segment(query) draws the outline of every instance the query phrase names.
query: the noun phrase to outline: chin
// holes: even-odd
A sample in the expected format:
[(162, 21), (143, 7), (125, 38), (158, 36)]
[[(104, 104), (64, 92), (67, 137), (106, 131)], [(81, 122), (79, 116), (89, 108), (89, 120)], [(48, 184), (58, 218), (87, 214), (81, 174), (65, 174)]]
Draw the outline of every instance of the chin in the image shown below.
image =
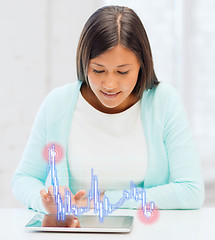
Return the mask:
[(113, 110), (114, 112), (114, 110), (118, 112), (122, 107), (122, 105), (121, 104), (123, 103), (114, 104), (104, 104), (102, 103), (103, 106), (107, 109)]
[(119, 104), (106, 104), (102, 102), (101, 102), (104, 107), (111, 109), (115, 108), (119, 106)]

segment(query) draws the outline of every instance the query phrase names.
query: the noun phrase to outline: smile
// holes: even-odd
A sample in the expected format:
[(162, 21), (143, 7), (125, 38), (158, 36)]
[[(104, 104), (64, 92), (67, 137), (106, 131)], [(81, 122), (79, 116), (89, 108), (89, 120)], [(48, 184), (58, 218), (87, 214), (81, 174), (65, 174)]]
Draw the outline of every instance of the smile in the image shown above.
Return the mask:
[(108, 93), (101, 91), (104, 96), (108, 98), (113, 98), (117, 97), (120, 93), (121, 92), (115, 93)]

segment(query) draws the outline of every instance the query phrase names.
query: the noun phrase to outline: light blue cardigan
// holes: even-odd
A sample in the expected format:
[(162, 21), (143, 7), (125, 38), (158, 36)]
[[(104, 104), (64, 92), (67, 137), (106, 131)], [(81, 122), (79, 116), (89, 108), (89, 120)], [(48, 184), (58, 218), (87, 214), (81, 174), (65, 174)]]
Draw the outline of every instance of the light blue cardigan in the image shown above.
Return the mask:
[[(146, 198), (147, 202), (154, 201), (159, 209), (196, 209), (202, 206), (204, 199), (204, 184), (202, 178), (200, 162), (193, 142), (190, 128), (182, 102), (177, 92), (170, 86), (161, 82), (158, 86), (150, 90), (145, 90), (141, 99), (141, 115), (148, 151), (148, 166), (146, 175), (142, 186), (146, 191)], [(57, 166), (57, 172), (60, 185), (65, 185), (70, 186), (72, 179), (69, 169), (67, 153), (68, 147), (68, 141), (73, 115), (81, 85), (81, 81), (76, 81), (54, 90), (46, 97), (36, 117), (30, 137), (22, 157), (20, 164), (13, 177), (12, 182), (12, 190), (17, 199), (23, 203), (28, 207), (40, 212), (45, 212), (41, 202), (40, 191), (47, 183), (47, 165), (42, 156), (42, 151), (45, 145), (51, 142), (56, 142), (62, 145), (65, 151), (64, 159)], [(110, 200), (111, 203), (116, 203), (122, 196), (123, 188), (122, 190), (106, 191), (106, 195)], [(134, 200), (130, 200), (124, 203), (123, 208), (139, 208), (141, 203)]]

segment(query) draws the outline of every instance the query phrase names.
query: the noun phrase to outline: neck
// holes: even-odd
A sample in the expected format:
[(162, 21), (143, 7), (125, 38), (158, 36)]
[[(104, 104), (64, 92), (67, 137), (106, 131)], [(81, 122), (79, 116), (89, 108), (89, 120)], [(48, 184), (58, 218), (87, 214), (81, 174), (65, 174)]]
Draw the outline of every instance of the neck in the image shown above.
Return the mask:
[(83, 83), (81, 87), (81, 93), (85, 100), (92, 106), (99, 111), (109, 114), (113, 114), (122, 112), (126, 110), (132, 106), (140, 99), (133, 95), (131, 95), (127, 98), (130, 98), (126, 100), (125, 99), (126, 103), (123, 103), (116, 107), (112, 108), (108, 108), (103, 105), (91, 89), (86, 83)]

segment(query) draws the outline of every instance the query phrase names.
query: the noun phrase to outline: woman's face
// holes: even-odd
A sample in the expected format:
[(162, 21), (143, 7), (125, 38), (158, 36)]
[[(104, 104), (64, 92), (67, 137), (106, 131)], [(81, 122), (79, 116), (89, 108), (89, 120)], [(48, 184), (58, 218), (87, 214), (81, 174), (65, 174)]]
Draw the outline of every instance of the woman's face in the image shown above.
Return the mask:
[(132, 91), (136, 85), (140, 66), (139, 62), (135, 54), (130, 50), (120, 45), (117, 45), (95, 58), (90, 60), (89, 64), (88, 73), (88, 79), (92, 94), (96, 96), (96, 100), (97, 108), (101, 109), (105, 112), (110, 113), (115, 113), (124, 111), (132, 105), (138, 100), (135, 96), (131, 95)]

